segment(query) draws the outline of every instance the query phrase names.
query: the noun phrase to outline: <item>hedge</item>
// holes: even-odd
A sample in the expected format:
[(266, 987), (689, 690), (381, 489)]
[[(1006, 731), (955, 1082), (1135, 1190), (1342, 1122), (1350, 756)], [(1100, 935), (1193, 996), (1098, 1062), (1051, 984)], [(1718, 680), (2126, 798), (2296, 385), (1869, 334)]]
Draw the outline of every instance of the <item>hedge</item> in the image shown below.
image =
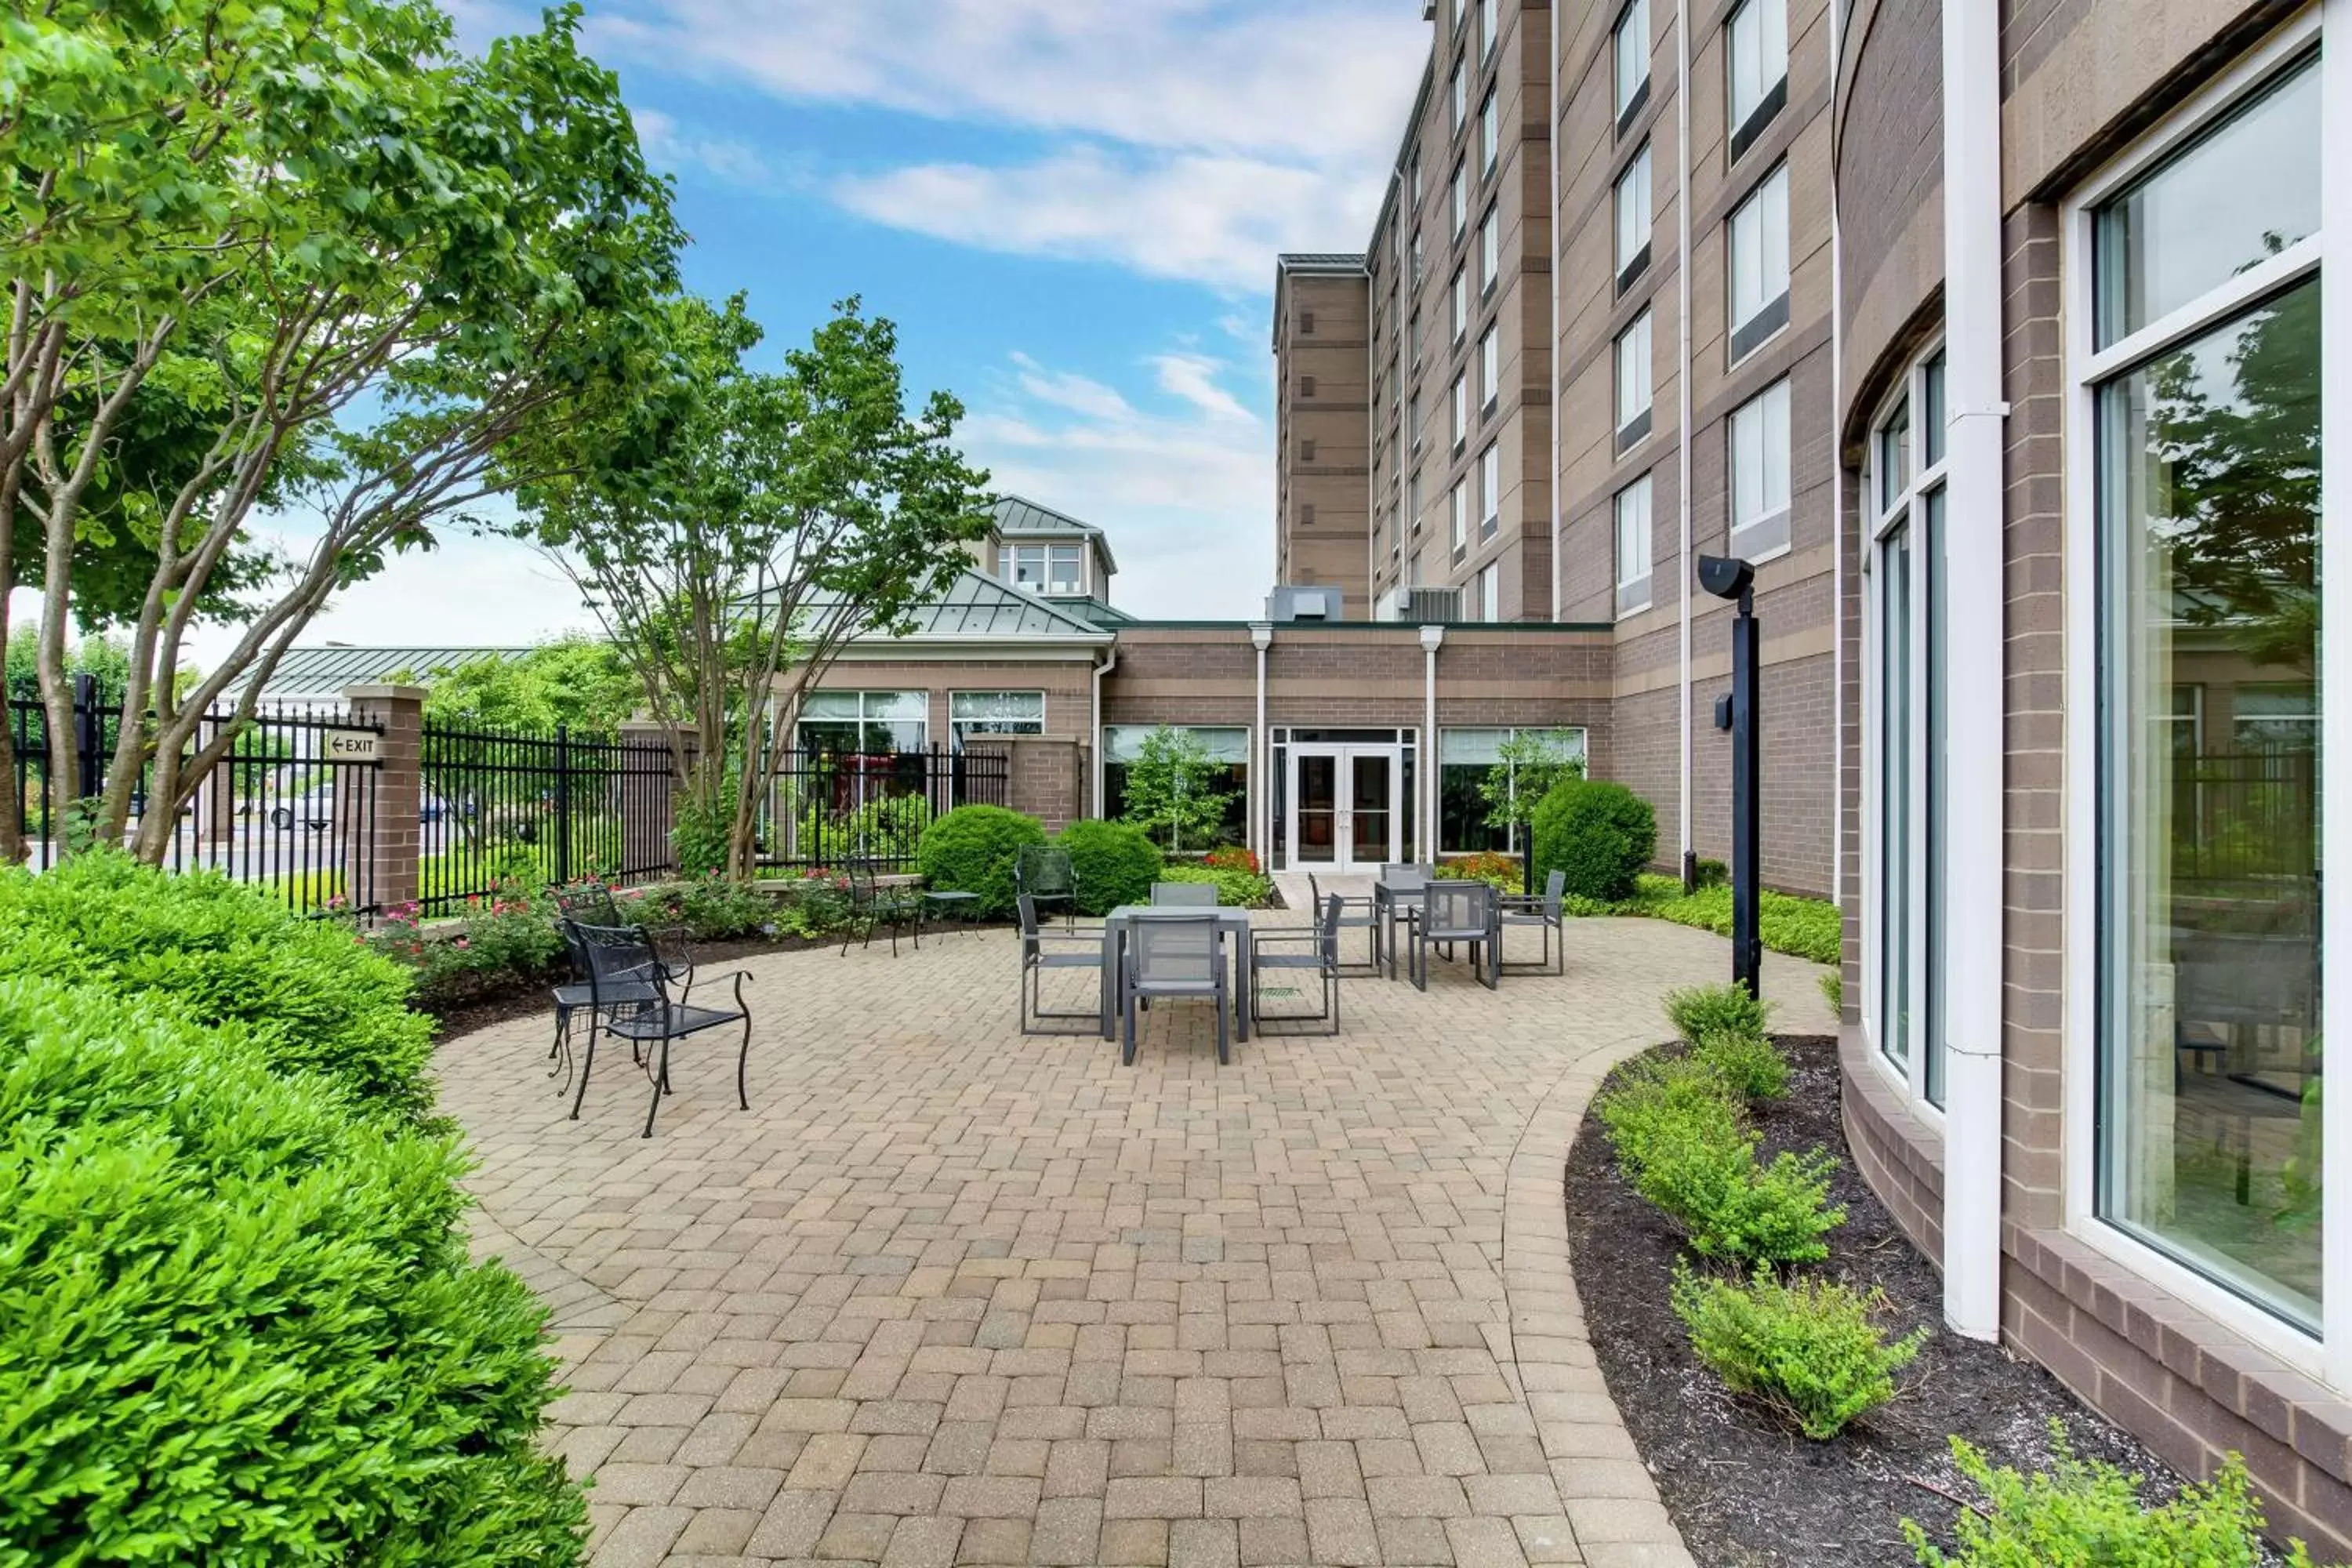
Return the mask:
[(1570, 777), (1559, 784), (1537, 805), (1530, 824), (1534, 882), (1540, 887), (1554, 868), (1565, 872), (1567, 893), (1584, 899), (1614, 902), (1632, 897), (1656, 848), (1654, 813), (1647, 801), (1620, 784)]
[(110, 853), (82, 855), (45, 874), (0, 873), (0, 977), (38, 975), (71, 982), (111, 996), (145, 998), (201, 1027), (236, 1026), (269, 1065), (288, 1073), (314, 1074), (367, 1103), (420, 1115), (429, 1108), (432, 1090), (425, 1074), (432, 1023), (406, 1007), (414, 977), (406, 968), (364, 949), (351, 931), (331, 921), (310, 921), (216, 873), (166, 874)]
[(965, 805), (943, 814), (924, 828), (918, 845), (918, 868), (932, 889), (968, 890), (980, 895), (971, 912), (975, 918), (1003, 918), (1014, 912), (1013, 865), (1019, 850), (1024, 845), (1044, 845), (1047, 839), (1037, 819), (998, 806)]
[(1070, 856), (1079, 912), (1100, 917), (1121, 905), (1147, 902), (1154, 881), (1161, 879), (1167, 868), (1162, 851), (1141, 829), (1122, 822), (1082, 818), (1069, 823), (1053, 842)]

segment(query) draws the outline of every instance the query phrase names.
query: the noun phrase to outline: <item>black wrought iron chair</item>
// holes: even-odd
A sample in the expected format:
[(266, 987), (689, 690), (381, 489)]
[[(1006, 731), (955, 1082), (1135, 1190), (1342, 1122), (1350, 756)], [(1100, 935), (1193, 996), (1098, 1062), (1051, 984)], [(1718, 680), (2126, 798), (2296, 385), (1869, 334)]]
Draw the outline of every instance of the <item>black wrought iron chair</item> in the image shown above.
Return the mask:
[[(1338, 900), (1341, 907), (1340, 926), (1342, 930), (1362, 929), (1366, 933), (1368, 943), (1367, 970), (1377, 971), (1381, 961), (1380, 920), (1374, 897), (1370, 894), (1353, 896), (1332, 894), (1329, 898)], [(1326, 899), (1314, 874), (1309, 871), (1310, 908), (1319, 919)]]
[(1412, 977), (1417, 988), (1426, 991), (1430, 949), (1433, 946), (1451, 948), (1457, 943), (1469, 946), (1473, 974), (1491, 989), (1498, 987), (1499, 973), (1496, 961), (1499, 949), (1498, 902), (1496, 889), (1484, 880), (1431, 880), (1423, 890), (1421, 915), (1411, 934)]
[[(597, 927), (567, 922), (567, 929), (580, 942), (590, 970), (591, 1007), (602, 1032), (632, 1041), (633, 1048), (647, 1047), (642, 1064), (654, 1087), (643, 1137), (651, 1138), (662, 1097), (669, 1092), (670, 1042), (739, 1021), (742, 1026), (737, 1073), (740, 1108), (749, 1110), (747, 1075), (751, 1021), (742, 993), (745, 972), (732, 973), (732, 1007), (696, 1006), (672, 992), (647, 933), (635, 927)], [(593, 1069), (597, 1029), (592, 1027), (570, 1118), (578, 1120)]]
[(1150, 901), (1155, 908), (1214, 908), (1218, 900), (1218, 890), (1214, 883), (1155, 881), (1151, 886)]
[[(556, 1023), (549, 1059), (560, 1065), (551, 1068), (550, 1077), (568, 1068), (566, 1049), (575, 1015), (591, 1005), (590, 975), (586, 956), (568, 927), (572, 923), (614, 928), (625, 924), (610, 889), (597, 883), (553, 889), (559, 932), (563, 938), (572, 980), (552, 989)], [(686, 949), (684, 931), (656, 931), (647, 929), (666, 981), (684, 992), (693, 984), (693, 963)]]
[(898, 956), (898, 938), (902, 931), (912, 932), (916, 947), (919, 948), (921, 903), (919, 894), (910, 887), (883, 883), (878, 865), (871, 860), (856, 860), (845, 867), (851, 906), (851, 918), (845, 927), (842, 952), (845, 956), (853, 937), (862, 936), (862, 946), (869, 947), (877, 926), (887, 926), (893, 956)]
[(1158, 914), (1129, 922), (1120, 980), (1123, 1064), (1132, 1065), (1137, 1047), (1138, 1005), (1158, 999), (1206, 999), (1214, 1003), (1218, 1062), (1229, 1062), (1229, 988), (1224, 931), (1213, 910)]
[[(1339, 1026), (1339, 945), (1346, 900), (1335, 894), (1324, 898), (1317, 924), (1304, 930), (1277, 930), (1253, 933), (1251, 1005), (1253, 1025), (1304, 1023), (1327, 1023), (1326, 1033), (1338, 1034)], [(1269, 975), (1316, 975), (1321, 990), (1320, 1005), (1316, 1012), (1267, 1013), (1263, 1006)]]
[(1015, 855), (1013, 879), (1016, 894), (1028, 896), (1042, 912), (1049, 906), (1060, 906), (1066, 928), (1074, 925), (1077, 909), (1077, 889), (1073, 858), (1066, 850), (1041, 845), (1022, 846)]
[[(1556, 868), (1548, 873), (1542, 895), (1504, 895), (1498, 900), (1498, 926), (1497, 965), (1504, 973), (1564, 974), (1565, 945), (1564, 917), (1565, 871)], [(1499, 936), (1513, 927), (1539, 929), (1542, 933), (1544, 958), (1536, 963), (1502, 962)]]
[[(1033, 1022), (1085, 1019), (1093, 1025), (1095, 1033), (1107, 1038), (1111, 1031), (1109, 1006), (1102, 976), (1104, 944), (1099, 932), (1050, 934), (1040, 928), (1034, 895), (1024, 893), (1016, 895), (1022, 964), (1019, 1008), (1020, 1029), (1024, 1035), (1083, 1033), (1078, 1030), (1033, 1027)], [(1093, 972), (1097, 1001), (1092, 1010), (1048, 1010), (1043, 1005), (1042, 982), (1045, 972), (1088, 970)]]

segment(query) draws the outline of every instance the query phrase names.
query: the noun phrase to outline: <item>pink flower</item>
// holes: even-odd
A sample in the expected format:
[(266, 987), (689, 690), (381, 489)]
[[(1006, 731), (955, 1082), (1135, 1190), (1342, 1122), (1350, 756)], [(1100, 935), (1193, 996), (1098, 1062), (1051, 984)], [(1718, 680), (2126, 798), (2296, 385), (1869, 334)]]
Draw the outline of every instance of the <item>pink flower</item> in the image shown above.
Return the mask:
[(469, 944), (467, 939), (460, 937), (456, 939), (453, 944), (456, 949), (466, 950)]

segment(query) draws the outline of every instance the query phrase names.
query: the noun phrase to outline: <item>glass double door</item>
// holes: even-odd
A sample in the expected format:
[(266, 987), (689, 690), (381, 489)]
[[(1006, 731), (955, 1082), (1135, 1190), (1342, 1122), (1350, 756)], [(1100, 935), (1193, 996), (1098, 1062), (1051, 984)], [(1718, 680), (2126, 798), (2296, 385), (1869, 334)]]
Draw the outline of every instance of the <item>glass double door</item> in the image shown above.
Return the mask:
[(1289, 845), (1293, 865), (1343, 873), (1375, 871), (1381, 864), (1400, 858), (1402, 755), (1400, 748), (1374, 746), (1297, 746), (1291, 752)]

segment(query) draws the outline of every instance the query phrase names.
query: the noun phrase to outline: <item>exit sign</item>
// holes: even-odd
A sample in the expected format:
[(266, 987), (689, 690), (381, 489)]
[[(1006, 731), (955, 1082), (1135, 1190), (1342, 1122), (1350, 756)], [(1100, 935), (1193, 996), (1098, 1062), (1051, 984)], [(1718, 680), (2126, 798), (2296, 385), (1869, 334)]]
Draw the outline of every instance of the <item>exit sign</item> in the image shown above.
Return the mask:
[(331, 762), (352, 763), (374, 763), (380, 761), (381, 734), (373, 730), (333, 729), (322, 732), (323, 757)]

